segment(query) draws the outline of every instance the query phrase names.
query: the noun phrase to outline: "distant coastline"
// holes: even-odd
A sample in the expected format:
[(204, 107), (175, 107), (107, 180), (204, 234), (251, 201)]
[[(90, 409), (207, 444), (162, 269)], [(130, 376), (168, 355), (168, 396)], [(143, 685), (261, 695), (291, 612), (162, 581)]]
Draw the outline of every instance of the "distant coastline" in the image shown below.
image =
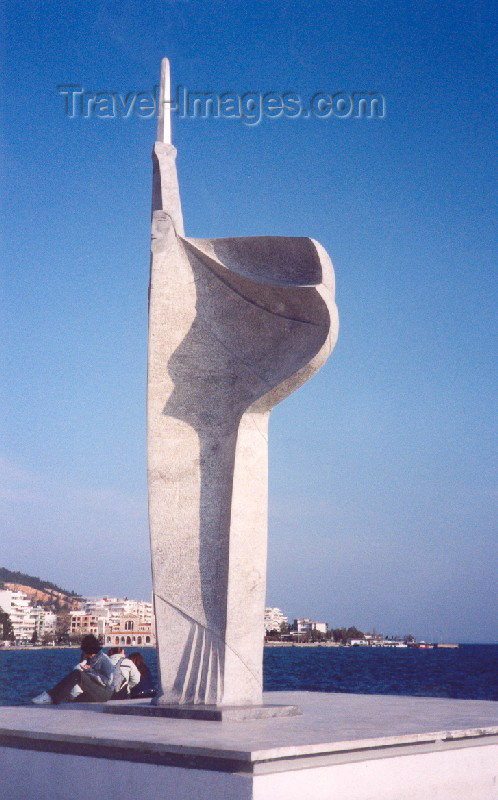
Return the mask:
[[(0, 642), (0, 652), (19, 651), (37, 651), (70, 650), (80, 651), (80, 646), (76, 644), (35, 645), (30, 643), (21, 645), (10, 645), (4, 642)], [(126, 645), (127, 648), (132, 649), (155, 649), (155, 644), (146, 644), (134, 645)], [(105, 646), (102, 647), (105, 651)]]
[[(279, 641), (265, 641), (264, 645), (265, 649), (297, 648), (298, 649), (315, 648), (330, 649), (328, 648), (340, 649), (344, 648), (348, 649), (357, 647), (355, 645), (345, 644), (329, 641), (305, 642)], [(0, 652), (19, 651), (25, 651), (29, 652), (36, 651), (72, 650), (79, 651), (79, 646), (77, 643), (69, 644), (56, 644), (52, 645), (34, 644), (28, 643), (20, 645), (16, 645), (0, 641)], [(498, 646), (498, 642), (461, 642), (452, 644), (438, 643), (431, 644), (430, 649), (456, 649), (467, 646), (485, 646), (494, 647)], [(155, 648), (155, 644), (143, 644), (138, 646), (134, 645), (127, 645), (127, 647), (150, 650)], [(382, 649), (396, 650), (401, 648), (393, 647), (361, 647), (365, 650)], [(425, 649), (416, 647), (410, 647), (401, 649), (405, 650), (410, 649)]]

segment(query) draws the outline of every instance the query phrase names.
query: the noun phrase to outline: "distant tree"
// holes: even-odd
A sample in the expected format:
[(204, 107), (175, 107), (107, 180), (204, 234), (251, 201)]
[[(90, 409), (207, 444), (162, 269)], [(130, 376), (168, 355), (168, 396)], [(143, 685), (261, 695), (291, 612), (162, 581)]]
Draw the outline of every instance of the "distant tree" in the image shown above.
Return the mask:
[(290, 628), (289, 624), (285, 622), (281, 622), (280, 625), (280, 634), (283, 635), (288, 635), (290, 630)]
[(339, 643), (345, 643), (347, 637), (346, 636), (346, 629), (344, 628), (334, 628), (336, 629), (332, 629), (332, 635), (334, 642)]
[(55, 635), (56, 641), (60, 643), (69, 643), (70, 621), (70, 615), (67, 613), (61, 613), (57, 615)]
[(35, 627), (31, 639), (31, 643), (35, 645), (38, 641), (38, 633)]
[(0, 639), (3, 641), (15, 641), (15, 635), (11, 620), (10, 615), (1, 608), (0, 609)]
[(354, 626), (349, 628), (348, 628), (346, 632), (346, 638), (349, 639), (363, 639), (365, 634)]
[(354, 626), (347, 628), (337, 628), (332, 630), (332, 637), (335, 643), (339, 643), (346, 644), (348, 640), (353, 639), (363, 639), (365, 634)]

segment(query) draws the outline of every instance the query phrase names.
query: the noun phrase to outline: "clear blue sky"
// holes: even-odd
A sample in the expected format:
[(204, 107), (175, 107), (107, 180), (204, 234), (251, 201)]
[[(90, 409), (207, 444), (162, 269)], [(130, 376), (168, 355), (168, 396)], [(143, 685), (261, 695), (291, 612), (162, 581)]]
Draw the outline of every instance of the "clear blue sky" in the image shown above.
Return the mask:
[(147, 597), (150, 592), (145, 467), (145, 401), (151, 152), (155, 134), (155, 119), (67, 119), (57, 84), (79, 84), (89, 91), (145, 92), (157, 84), (161, 57), (172, 59), (172, 82), (199, 91), (329, 93), (368, 90), (385, 95), (385, 119), (266, 119), (252, 128), (237, 120), (173, 120), (187, 235), (197, 236), (310, 235), (325, 245), (335, 265), (341, 329), (336, 350), (322, 372), (272, 412), (270, 428), (270, 492), (268, 602), (291, 615), (307, 615), (330, 623), (430, 638), (489, 641), (498, 639), (493, 618), (495, 571), (492, 315), (497, 299), (492, 264), (492, 4), (474, 2), (206, 2), (25, 2), (5, 11), (2, 92), (4, 187), (2, 309), (4, 350), (1, 565), (38, 575), (78, 591)]

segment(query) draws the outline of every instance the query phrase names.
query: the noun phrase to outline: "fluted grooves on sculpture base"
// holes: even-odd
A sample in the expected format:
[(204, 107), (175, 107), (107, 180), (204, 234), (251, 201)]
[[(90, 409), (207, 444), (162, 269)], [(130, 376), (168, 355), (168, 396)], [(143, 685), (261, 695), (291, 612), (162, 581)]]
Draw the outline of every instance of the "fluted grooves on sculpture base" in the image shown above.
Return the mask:
[(222, 679), (223, 672), (222, 667), (224, 652), (223, 644), (218, 637), (214, 636), (202, 626), (192, 621), (190, 632), (185, 646), (180, 669), (174, 687), (175, 692), (179, 695), (181, 703), (189, 703), (218, 704), (221, 700), (223, 692)]

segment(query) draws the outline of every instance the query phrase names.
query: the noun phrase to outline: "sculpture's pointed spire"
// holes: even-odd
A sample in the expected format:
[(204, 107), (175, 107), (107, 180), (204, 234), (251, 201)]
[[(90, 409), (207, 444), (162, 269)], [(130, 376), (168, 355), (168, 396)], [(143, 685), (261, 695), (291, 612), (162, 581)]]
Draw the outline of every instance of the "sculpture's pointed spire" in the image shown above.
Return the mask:
[(175, 159), (176, 159), (176, 149), (172, 146), (171, 137), (170, 66), (168, 58), (163, 58), (161, 64), (160, 96), (159, 100), (157, 137), (153, 151), (153, 173), (152, 212), (163, 212), (173, 223), (176, 234), (183, 236), (184, 232), (181, 205)]
[(171, 112), (170, 79), (170, 64), (168, 58), (163, 58), (161, 62), (160, 92), (158, 116), (157, 141), (168, 144), (172, 144), (171, 131)]

